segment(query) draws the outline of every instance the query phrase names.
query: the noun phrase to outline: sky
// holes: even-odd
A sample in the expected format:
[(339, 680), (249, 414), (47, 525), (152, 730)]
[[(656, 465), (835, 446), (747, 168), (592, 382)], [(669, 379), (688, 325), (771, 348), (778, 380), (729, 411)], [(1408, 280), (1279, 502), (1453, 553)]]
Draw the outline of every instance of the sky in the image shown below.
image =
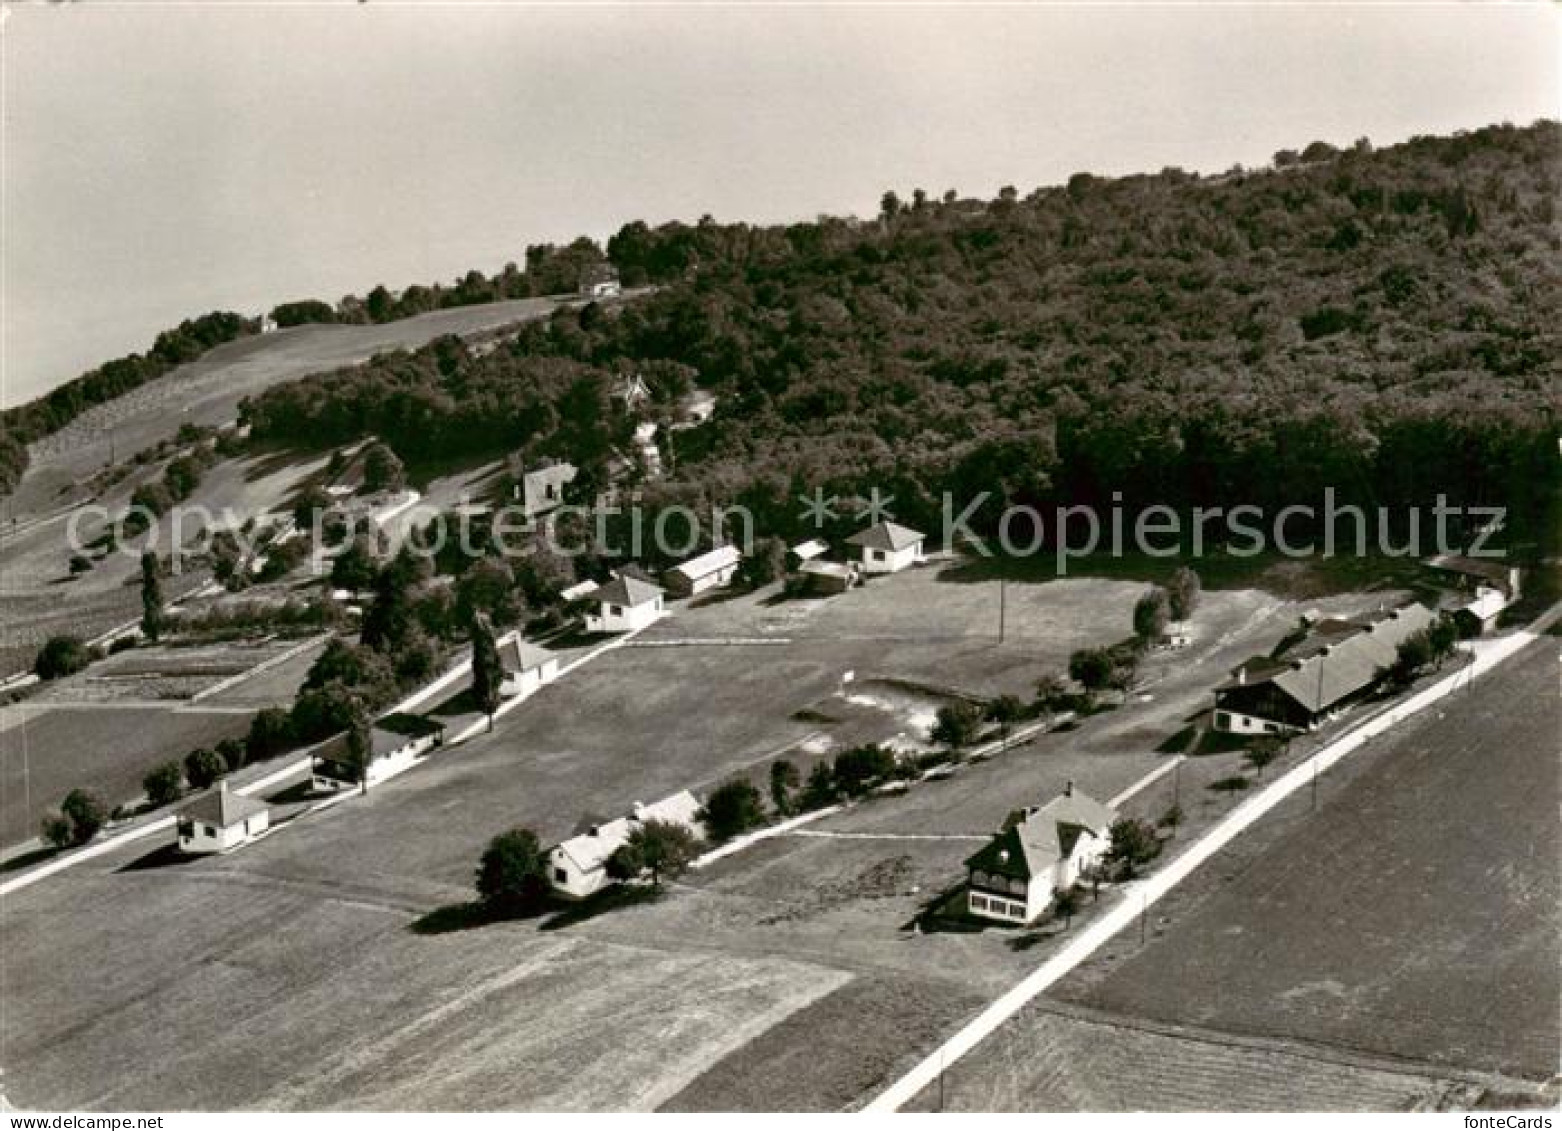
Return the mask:
[(1276, 149), (1368, 137), (1380, 145), (1415, 135), (1559, 116), (1558, 10), (1547, 4), (902, 5), (798, 4), (528, 6), (497, 3), (117, 3), (85, 0), (68, 4), (8, 3), (0, 30), (4, 98), (0, 155), (0, 404), (18, 404), (110, 357), (147, 348), (158, 330), (213, 308), (258, 313), (282, 301), (441, 280), (522, 260), (526, 244), (608, 236), (630, 219), (798, 220), (822, 213), (872, 215), (885, 188), (990, 196), (1011, 183), (1023, 192), (1082, 171), (1111, 174), (1178, 166), (1204, 172), (1264, 163)]

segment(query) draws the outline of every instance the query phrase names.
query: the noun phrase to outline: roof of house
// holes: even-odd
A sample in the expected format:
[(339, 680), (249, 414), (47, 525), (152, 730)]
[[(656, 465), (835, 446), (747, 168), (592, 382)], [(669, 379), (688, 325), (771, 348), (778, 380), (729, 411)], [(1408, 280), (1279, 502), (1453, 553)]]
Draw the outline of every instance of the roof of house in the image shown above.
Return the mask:
[(1370, 686), (1378, 677), (1378, 672), (1392, 664), (1402, 641), (1431, 625), (1434, 615), (1419, 603), (1412, 603), (1373, 619), (1321, 622), (1307, 638), (1278, 658), (1256, 658), (1236, 669), (1235, 678), (1217, 688), (1217, 693), (1264, 683), (1273, 685), (1308, 711), (1316, 714)]
[(505, 669), (510, 671), (525, 672), (542, 667), (545, 663), (557, 659), (557, 654), (529, 642), (518, 632), (508, 634), (497, 643), (500, 660)]
[(793, 556), (801, 561), (807, 561), (821, 556), (828, 552), (829, 548), (828, 544), (821, 539), (811, 539), (791, 547), (790, 552)]
[(1510, 582), (1510, 572), (1514, 567), (1511, 563), (1504, 560), (1488, 558), (1477, 558), (1454, 554), (1443, 554), (1431, 558), (1427, 564), (1433, 569), (1481, 578), (1505, 585)]
[(628, 815), (595, 826), (588, 831), (559, 843), (552, 851), (564, 854), (581, 872), (589, 872), (605, 866), (607, 859), (628, 840), (630, 835), (639, 824), (654, 819), (694, 828), (700, 806), (698, 801), (689, 791), (681, 791), (650, 805), (635, 804)]
[(645, 604), (655, 600), (664, 592), (659, 586), (635, 576), (621, 574), (605, 585), (598, 589), (594, 595), (597, 600), (605, 604), (633, 607)]
[[(370, 762), (394, 754), (416, 740), (443, 728), (435, 724), (434, 729), (421, 734), (408, 734), (376, 724), (370, 728)], [(336, 762), (346, 765), (352, 763), (348, 745), (348, 736), (345, 732), (334, 737), (316, 749), (315, 757), (320, 760)]]
[(194, 801), (181, 809), (181, 815), (187, 818), (223, 828), (231, 827), (249, 818), (270, 811), (264, 803), (241, 796), (230, 789), (228, 781), (220, 781), (217, 789)]
[(923, 541), (926, 536), (922, 533), (889, 521), (882, 521), (846, 539), (848, 544), (881, 551), (894, 552), (913, 546)]
[(596, 581), (587, 579), (560, 591), (560, 598), (566, 602), (579, 600), (591, 595), (599, 589), (599, 585)]
[(689, 559), (672, 568), (668, 573), (675, 573), (690, 581), (694, 581), (734, 566), (740, 561), (742, 556), (736, 548), (730, 545), (723, 545), (705, 553)]
[(1068, 792), (1033, 810), (1022, 810), (1012, 815), (990, 842), (966, 861), (967, 868), (1027, 880), (1043, 873), (1072, 852), (1081, 832), (1086, 830), (1096, 836), (1106, 836), (1117, 816), (1116, 810), (1071, 787)]

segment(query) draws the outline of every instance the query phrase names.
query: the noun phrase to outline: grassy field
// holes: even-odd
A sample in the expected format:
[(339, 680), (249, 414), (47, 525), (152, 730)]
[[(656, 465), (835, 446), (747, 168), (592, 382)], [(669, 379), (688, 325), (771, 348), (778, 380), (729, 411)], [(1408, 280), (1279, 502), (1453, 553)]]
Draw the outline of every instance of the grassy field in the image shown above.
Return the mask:
[[(1055, 795), (1069, 779), (1106, 798), (1164, 759), (1153, 748), (1202, 702), (1227, 661), (1280, 638), (1297, 610), (1260, 594), (1218, 594), (1199, 615), (1195, 644), (1143, 699), (899, 797), (878, 799), (813, 825), (822, 836), (777, 838), (681, 880), (664, 898), (563, 925), (547, 919), (428, 934), (411, 929), (424, 916), (468, 901), (476, 857), (493, 833), (520, 824), (556, 840), (588, 815), (609, 816), (681, 788), (701, 789), (795, 747), (821, 728), (805, 711), (836, 694), (842, 670), (986, 693), (1027, 689), (1041, 667), (1059, 664), (1073, 648), (1118, 637), (1138, 585), (1085, 581), (1011, 587), (1009, 639), (999, 646), (976, 611), (996, 607), (992, 586), (946, 584), (929, 568), (827, 601), (773, 605), (749, 596), (681, 610), (633, 646), (608, 653), (537, 694), (486, 734), (351, 802), (305, 818), (241, 853), (184, 867), (118, 872), (126, 861), (106, 856), (7, 899), (0, 930), (8, 1008), (0, 1019), (0, 1052), (13, 1102), (75, 1107), (396, 1106), (762, 1107), (783, 1103), (768, 1064), (786, 1065), (794, 1104), (847, 1107), (1040, 960), (1033, 942), (1006, 931), (912, 933), (907, 926), (927, 901), (960, 875), (960, 861), (1009, 808)], [(253, 1006), (263, 1023), (219, 1032), (213, 1001)], [(92, 968), (79, 978), (56, 978), (61, 934), (91, 936), (70, 958)], [(678, 644), (726, 637), (786, 640), (772, 645)]]
[(37, 706), (23, 704), (0, 708), (0, 848), (16, 845), (37, 836), (39, 819), (75, 787), (91, 788), (111, 806), (141, 797), (141, 778), (152, 767), (171, 758), (180, 759), (196, 746), (210, 746), (223, 738), (243, 736), (249, 725), (248, 714), (151, 707)]
[(1557, 1070), (1562, 983), (1558, 960), (1562, 847), (1556, 820), (1559, 791), (1556, 736), (1562, 732), (1554, 647), (1542, 640), (1490, 678), (1406, 727), (1390, 742), (1329, 775), (1317, 815), (1309, 815), (1307, 797), (1296, 798), (1200, 872), (1166, 909), (1150, 944), (1082, 969), (1059, 989), (1062, 995), (1116, 1012), (1243, 1033), (1298, 1039), (1452, 1065), (1544, 1079)]
[(949, 1068), (941, 1085), (928, 1087), (907, 1110), (925, 1111), (1127, 1112), (1424, 1111), (1469, 1108), (1482, 1090), (1466, 1080), (1386, 1062), (1370, 1062), (1333, 1051), (1132, 1022), (1106, 1014), (1081, 1014), (1044, 1003), (1030, 1006), (968, 1057)]

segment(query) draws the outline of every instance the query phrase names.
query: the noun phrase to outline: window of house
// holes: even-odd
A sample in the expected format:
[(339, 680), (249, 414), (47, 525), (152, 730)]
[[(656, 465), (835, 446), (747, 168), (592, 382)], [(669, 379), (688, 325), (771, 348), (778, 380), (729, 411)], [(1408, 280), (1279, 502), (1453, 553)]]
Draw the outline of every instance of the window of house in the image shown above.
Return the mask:
[(608, 606), (609, 614), (616, 616), (621, 615), (623, 611), (619, 606), (610, 604)]
[(213, 826), (208, 825), (204, 827), (205, 835), (213, 837), (217, 836), (217, 829)]
[(989, 902), (986, 897), (973, 894), (971, 898), (971, 906), (977, 910), (987, 910), (989, 906)]
[(567, 882), (568, 876), (566, 870), (562, 868), (554, 868), (554, 875), (556, 882), (563, 883)]
[(1216, 723), (1217, 727), (1228, 728), (1231, 726), (1231, 715), (1227, 712), (1219, 710), (1216, 714)]

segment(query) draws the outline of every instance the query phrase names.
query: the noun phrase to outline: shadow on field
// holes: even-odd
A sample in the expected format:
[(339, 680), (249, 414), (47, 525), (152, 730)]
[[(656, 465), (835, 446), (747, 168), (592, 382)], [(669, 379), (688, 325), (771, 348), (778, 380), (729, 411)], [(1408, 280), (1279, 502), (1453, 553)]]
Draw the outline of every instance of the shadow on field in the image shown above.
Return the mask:
[(505, 922), (524, 922), (543, 919), (539, 926), (541, 931), (556, 931), (577, 925), (618, 909), (654, 902), (662, 897), (665, 889), (639, 886), (629, 887), (615, 885), (583, 900), (568, 902), (550, 897), (532, 904), (507, 907), (497, 906), (481, 901), (471, 901), (439, 908), (418, 918), (409, 927), (415, 934), (431, 936), (478, 929)]
[(61, 850), (50, 846), (45, 846), (23, 853), (11, 858), (0, 864), (0, 874), (21, 870), (36, 864), (41, 863), (55, 856)]
[(116, 870), (116, 874), (152, 870), (170, 867), (178, 867), (194, 863), (199, 857), (180, 852), (176, 844), (170, 843), (158, 847)]

